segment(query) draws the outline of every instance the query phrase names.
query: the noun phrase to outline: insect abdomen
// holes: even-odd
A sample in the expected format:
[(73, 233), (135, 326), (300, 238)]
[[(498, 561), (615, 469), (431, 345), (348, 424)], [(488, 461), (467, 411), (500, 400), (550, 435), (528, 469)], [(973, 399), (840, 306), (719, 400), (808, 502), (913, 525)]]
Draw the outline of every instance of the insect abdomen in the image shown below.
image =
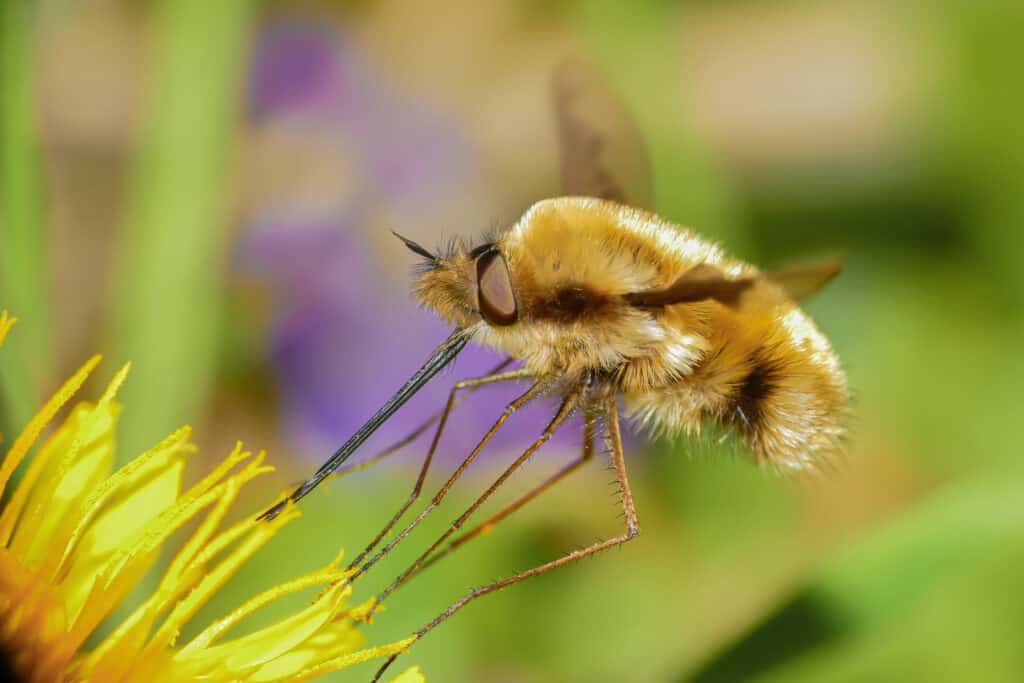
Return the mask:
[(833, 351), (807, 315), (794, 306), (741, 316), (723, 312), (714, 323), (710, 349), (692, 371), (663, 389), (626, 397), (633, 414), (656, 431), (699, 433), (702, 424), (712, 421), (736, 432), (757, 460), (788, 469), (810, 468), (840, 448), (847, 403), (846, 382)]

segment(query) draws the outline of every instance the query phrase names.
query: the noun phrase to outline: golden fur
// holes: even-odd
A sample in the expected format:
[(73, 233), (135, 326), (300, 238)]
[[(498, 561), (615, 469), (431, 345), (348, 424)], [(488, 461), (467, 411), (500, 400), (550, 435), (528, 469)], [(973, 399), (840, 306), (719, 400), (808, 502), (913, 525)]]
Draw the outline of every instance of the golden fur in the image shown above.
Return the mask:
[[(609, 201), (580, 197), (564, 197), (539, 201), (494, 241), (508, 266), (518, 308), (518, 321), (508, 326), (490, 325), (479, 314), (474, 256), (462, 245), (432, 264), (421, 276), (414, 291), (419, 300), (471, 336), (472, 340), (517, 358), (538, 376), (575, 383), (588, 376), (622, 393), (629, 413), (654, 430), (697, 432), (706, 419), (735, 428), (759, 460), (790, 468), (804, 468), (838, 447), (847, 399), (846, 379), (826, 338), (782, 288), (763, 278), (756, 268), (727, 256), (717, 245), (652, 214)], [(710, 300), (653, 307), (636, 306), (624, 297), (632, 293), (664, 289), (700, 263), (712, 266), (728, 279), (757, 278), (733, 306)]]

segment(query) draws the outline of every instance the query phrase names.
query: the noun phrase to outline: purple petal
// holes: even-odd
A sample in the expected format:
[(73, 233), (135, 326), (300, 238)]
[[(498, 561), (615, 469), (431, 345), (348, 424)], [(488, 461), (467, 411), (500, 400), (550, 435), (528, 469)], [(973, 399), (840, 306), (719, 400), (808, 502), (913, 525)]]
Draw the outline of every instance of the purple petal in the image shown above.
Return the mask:
[(338, 34), (320, 26), (297, 21), (269, 26), (257, 40), (252, 60), (249, 95), (251, 112), (258, 118), (280, 114), (289, 110), (312, 106), (326, 101), (338, 92), (343, 76), (338, 56)]

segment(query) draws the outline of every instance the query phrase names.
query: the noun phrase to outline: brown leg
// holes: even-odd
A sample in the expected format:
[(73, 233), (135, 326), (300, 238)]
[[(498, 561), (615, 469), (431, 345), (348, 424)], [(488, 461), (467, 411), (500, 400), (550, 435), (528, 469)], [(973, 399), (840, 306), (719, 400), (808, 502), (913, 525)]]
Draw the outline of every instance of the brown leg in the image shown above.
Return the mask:
[[(545, 390), (545, 382), (539, 379), (527, 391), (508, 404), (497, 420), (423, 510), (389, 543), (370, 559), (361, 565), (346, 581), (351, 582), (364, 574), (399, 543), (437, 507), (451, 488), (478, 455), (484, 447), (512, 414)], [(457, 384), (450, 395), (430, 449), (411, 496), (383, 530), (348, 568), (352, 568), (359, 564), (366, 556), (394, 526), (419, 495), (431, 460), (444, 427), (457, 389), (467, 386), (467, 382), (479, 382), (485, 380), (489, 382), (527, 378), (532, 376), (524, 369), (507, 372), (478, 380), (467, 380)]]
[(565, 466), (501, 510), (497, 512), (475, 527), (449, 542), (448, 545), (425, 560), (419, 568), (404, 581), (402, 585), (414, 576), (476, 537), (491, 530), (494, 526), (552, 487), (592, 459), (595, 421), (594, 416), (587, 416), (584, 425), (585, 430), (582, 455)]
[(378, 595), (373, 606), (367, 613), (367, 618), (371, 617), (385, 599), (414, 573), (420, 569), (426, 559), (432, 554), (453, 534), (458, 531), (474, 512), (524, 463), (545, 443), (549, 440), (560, 425), (566, 420), (578, 403), (585, 385), (581, 384), (571, 391), (563, 400), (556, 414), (539, 438), (524, 451), (492, 484), (484, 493), (479, 496), (459, 518), (454, 521), (447, 531), (443, 534), (382, 592)]
[[(423, 434), (442, 417), (444, 409), (433, 415), (409, 434), (368, 459), (338, 468), (331, 477), (340, 477), (360, 471), (369, 467), (397, 452), (417, 439)], [(474, 393), (482, 385), (477, 385), (469, 388), (453, 403), (453, 409)], [(503, 370), (514, 360), (509, 358), (501, 362), (485, 376), (495, 375)]]
[[(367, 556), (396, 525), (419, 496), (450, 414), (456, 402), (457, 394), (461, 391), (499, 382), (530, 378), (531, 373), (523, 368), (509, 371), (491, 374), (486, 376), (459, 381), (451, 389), (445, 406), (439, 416), (439, 421), (432, 441), (424, 460), (411, 494), (385, 526), (365, 548), (349, 563), (348, 568), (353, 569), (359, 566)], [(360, 568), (358, 572), (350, 578), (352, 580), (364, 573), (365, 569)]]
[[(607, 400), (604, 410), (605, 425), (611, 458), (619, 487), (620, 499), (626, 523), (626, 532), (620, 535), (572, 552), (552, 561), (494, 583), (476, 588), (454, 603), (437, 617), (415, 633), (416, 640), (421, 638), (476, 598), (499, 590), (529, 578), (573, 562), (606, 549), (620, 545), (639, 535), (639, 527), (632, 495), (628, 482), (619, 427), (618, 414), (614, 396)], [(376, 673), (372, 681), (376, 683), (399, 655), (391, 656)]]

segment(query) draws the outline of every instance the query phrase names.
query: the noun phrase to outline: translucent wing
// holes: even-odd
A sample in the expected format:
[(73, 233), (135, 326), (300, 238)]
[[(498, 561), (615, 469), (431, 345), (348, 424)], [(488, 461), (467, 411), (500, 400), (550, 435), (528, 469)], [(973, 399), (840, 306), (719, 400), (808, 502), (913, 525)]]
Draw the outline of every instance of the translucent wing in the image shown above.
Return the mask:
[(671, 285), (664, 289), (626, 294), (625, 299), (633, 305), (641, 307), (657, 307), (681, 303), (690, 303), (707, 300), (715, 300), (727, 306), (735, 306), (743, 292), (754, 284), (754, 280), (750, 278), (730, 280), (718, 269), (707, 264), (700, 264), (690, 269), (682, 275)]
[(765, 274), (768, 279), (782, 286), (794, 301), (802, 301), (816, 293), (835, 277), (842, 270), (842, 262), (838, 257), (814, 263), (786, 268)]
[(563, 192), (567, 195), (591, 196), (615, 201), (639, 208), (653, 210), (654, 201), (649, 157), (641, 134), (625, 106), (594, 68), (580, 60), (567, 60), (556, 68), (553, 79), (553, 97), (558, 126)]
[[(680, 303), (690, 303), (706, 300), (715, 300), (727, 306), (735, 306), (744, 292), (756, 283), (756, 278), (729, 279), (719, 269), (707, 264), (700, 264), (688, 270), (671, 285), (664, 289), (630, 293), (624, 297), (631, 304), (641, 307), (657, 307)], [(841, 271), (842, 263), (838, 258), (816, 263), (792, 267), (767, 273), (763, 277), (781, 286), (793, 301), (800, 302), (819, 291)]]

